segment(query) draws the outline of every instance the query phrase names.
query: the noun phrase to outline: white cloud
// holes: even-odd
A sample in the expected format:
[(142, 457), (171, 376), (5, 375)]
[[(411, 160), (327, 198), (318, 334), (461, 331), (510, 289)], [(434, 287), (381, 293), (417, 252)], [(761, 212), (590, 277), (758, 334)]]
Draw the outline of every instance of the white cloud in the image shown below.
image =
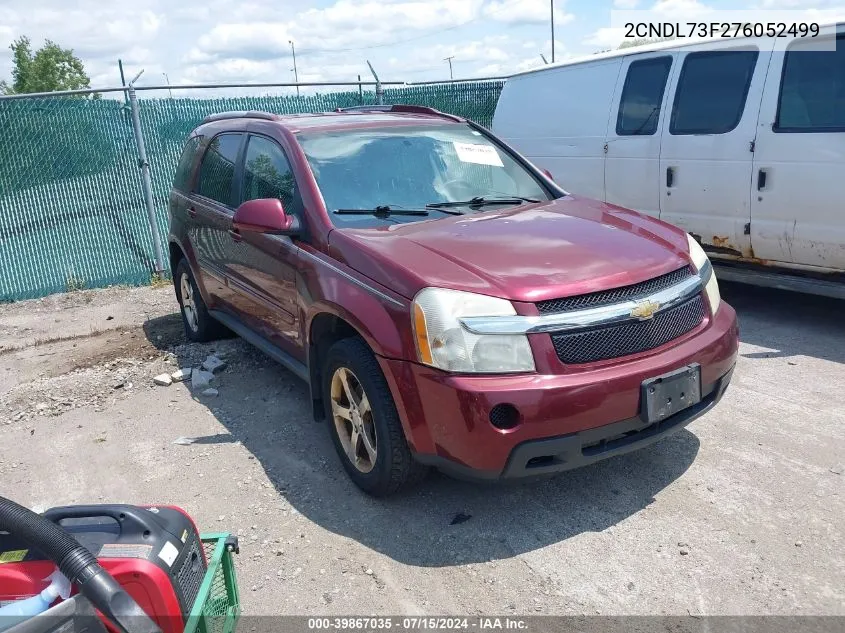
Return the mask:
[(597, 47), (601, 49), (616, 48), (622, 42), (625, 35), (625, 28), (603, 27), (598, 29), (590, 35), (583, 41), (585, 45)]
[(613, 7), (616, 9), (627, 10), (636, 9), (639, 4), (639, 0), (613, 0)]
[[(495, 0), (484, 6), (482, 12), (484, 16), (495, 21), (513, 24), (546, 24), (550, 23), (551, 9), (548, 0)], [(573, 14), (564, 12), (562, 0), (555, 3), (555, 19), (556, 25), (562, 25), (570, 22), (575, 18)]]

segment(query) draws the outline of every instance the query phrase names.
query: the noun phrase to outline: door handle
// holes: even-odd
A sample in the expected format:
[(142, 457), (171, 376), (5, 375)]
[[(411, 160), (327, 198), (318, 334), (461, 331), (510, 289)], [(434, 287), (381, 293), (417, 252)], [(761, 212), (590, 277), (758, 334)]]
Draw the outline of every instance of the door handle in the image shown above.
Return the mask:
[(228, 232), (229, 234), (235, 242), (241, 242), (243, 238), (242, 237), (242, 236), (238, 231), (234, 229), (230, 229)]
[(195, 208), (193, 207), (189, 207), (188, 210), (188, 215), (192, 218), (196, 218), (197, 216), (197, 212)]
[(758, 173), (757, 182), (757, 187), (758, 191), (762, 191), (766, 187), (767, 181), (767, 172), (763, 169), (759, 169)]
[(667, 167), (666, 174), (666, 184), (667, 188), (673, 187), (674, 181), (674, 167)]

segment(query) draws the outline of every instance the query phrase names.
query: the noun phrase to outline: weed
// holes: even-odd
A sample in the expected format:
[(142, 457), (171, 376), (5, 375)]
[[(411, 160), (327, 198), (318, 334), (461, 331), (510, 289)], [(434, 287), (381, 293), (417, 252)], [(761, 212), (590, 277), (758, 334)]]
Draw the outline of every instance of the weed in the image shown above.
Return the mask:
[(67, 274), (66, 281), (66, 292), (73, 292), (80, 291), (85, 289), (87, 285), (86, 281), (82, 278), (77, 276), (72, 272)]
[(156, 272), (151, 275), (150, 282), (150, 286), (155, 289), (165, 287), (170, 285), (170, 280), (166, 274)]

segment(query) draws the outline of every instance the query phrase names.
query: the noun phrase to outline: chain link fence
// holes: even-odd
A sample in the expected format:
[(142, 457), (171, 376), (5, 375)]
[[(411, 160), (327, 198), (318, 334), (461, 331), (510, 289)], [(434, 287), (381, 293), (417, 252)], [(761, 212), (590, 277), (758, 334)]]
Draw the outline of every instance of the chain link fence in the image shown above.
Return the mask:
[[(54, 97), (0, 99), (0, 302), (41, 297), (51, 293), (119, 284), (136, 285), (147, 284), (156, 273), (156, 252), (141, 183), (139, 157), (129, 104), (115, 98)], [(232, 110), (262, 110), (280, 114), (328, 111), (341, 107), (378, 103), (376, 91), (357, 88), (351, 90), (300, 96), (283, 95), (258, 97), (137, 99), (138, 113), (151, 176), (152, 212), (162, 243), (167, 239), (167, 204), (172, 177), (186, 136), (209, 114)], [(387, 87), (383, 91), (383, 103), (425, 105), (490, 125), (503, 80)]]

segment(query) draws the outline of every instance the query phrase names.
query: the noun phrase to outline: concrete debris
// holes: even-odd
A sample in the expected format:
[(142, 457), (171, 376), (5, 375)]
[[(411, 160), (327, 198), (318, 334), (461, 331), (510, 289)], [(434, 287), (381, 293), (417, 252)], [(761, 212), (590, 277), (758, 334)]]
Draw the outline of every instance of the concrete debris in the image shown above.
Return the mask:
[(219, 393), (217, 389), (209, 387), (210, 388), (207, 388), (202, 391), (202, 395), (207, 396), (217, 396)]
[(153, 382), (157, 385), (162, 386), (170, 386), (173, 381), (170, 374), (164, 374), (157, 375), (153, 378)]
[(191, 378), (192, 372), (192, 368), (181, 368), (171, 374), (170, 375), (173, 382), (182, 382)]
[(209, 355), (202, 364), (202, 369), (208, 372), (214, 373), (221, 370), (226, 367), (226, 362), (217, 356), (213, 355)]
[(214, 375), (210, 372), (199, 369), (194, 369), (191, 374), (191, 386), (195, 389), (201, 389), (209, 386), (214, 377)]

